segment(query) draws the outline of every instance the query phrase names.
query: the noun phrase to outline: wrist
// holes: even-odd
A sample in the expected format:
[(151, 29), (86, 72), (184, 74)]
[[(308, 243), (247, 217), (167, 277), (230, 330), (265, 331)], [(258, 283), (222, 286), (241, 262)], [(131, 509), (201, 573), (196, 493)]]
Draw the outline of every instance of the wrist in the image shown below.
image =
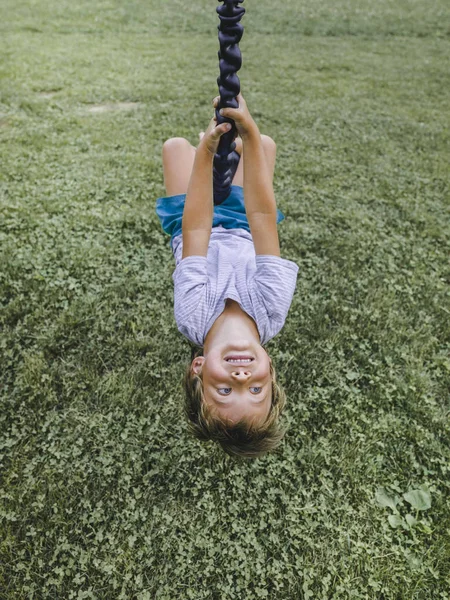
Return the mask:
[(243, 142), (260, 137), (260, 134), (259, 129), (255, 121), (252, 120), (252, 121), (249, 125), (246, 132), (240, 135), (243, 141)]
[(196, 157), (198, 157), (204, 160), (213, 160), (215, 155), (215, 151), (211, 151), (211, 150), (203, 140), (205, 139), (203, 138), (200, 142), (196, 150)]

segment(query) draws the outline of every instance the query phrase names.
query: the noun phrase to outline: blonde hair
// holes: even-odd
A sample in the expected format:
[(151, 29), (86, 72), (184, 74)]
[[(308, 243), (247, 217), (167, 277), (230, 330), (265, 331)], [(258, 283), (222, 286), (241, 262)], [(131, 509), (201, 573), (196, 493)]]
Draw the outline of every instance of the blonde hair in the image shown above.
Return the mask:
[(247, 458), (257, 458), (274, 449), (279, 445), (285, 434), (285, 430), (279, 427), (278, 421), (286, 402), (286, 394), (276, 380), (276, 372), (271, 361), (270, 366), (270, 372), (272, 380), (272, 402), (269, 414), (263, 425), (255, 426), (243, 420), (233, 424), (227, 423), (215, 417), (210, 408), (204, 400), (203, 375), (192, 372), (191, 365), (192, 361), (198, 356), (203, 355), (203, 349), (198, 350), (192, 349), (191, 362), (186, 369), (183, 381), (185, 396), (184, 412), (191, 432), (196, 438), (202, 441), (211, 440), (219, 444), (226, 453), (232, 456)]

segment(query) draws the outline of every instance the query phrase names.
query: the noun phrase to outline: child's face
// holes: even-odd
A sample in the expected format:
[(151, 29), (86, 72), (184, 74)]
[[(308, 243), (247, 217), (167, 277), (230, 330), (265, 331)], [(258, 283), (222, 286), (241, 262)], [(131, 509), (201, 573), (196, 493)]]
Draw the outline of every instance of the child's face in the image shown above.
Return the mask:
[[(198, 357), (192, 362), (192, 368), (194, 372), (203, 374), (203, 383), (205, 402), (215, 411), (219, 418), (235, 422), (244, 419), (261, 425), (266, 419), (270, 411), (272, 399), (271, 386), (270, 364), (271, 360), (260, 344), (250, 341), (245, 349), (237, 351), (231, 343), (216, 346), (209, 351), (207, 355)], [(248, 356), (253, 358), (252, 362), (233, 363), (225, 359), (235, 356)]]

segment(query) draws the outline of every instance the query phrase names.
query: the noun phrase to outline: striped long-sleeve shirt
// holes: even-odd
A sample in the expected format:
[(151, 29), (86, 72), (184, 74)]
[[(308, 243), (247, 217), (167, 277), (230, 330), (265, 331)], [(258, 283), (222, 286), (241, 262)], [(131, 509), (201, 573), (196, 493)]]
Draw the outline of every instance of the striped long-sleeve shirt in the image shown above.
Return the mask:
[(293, 298), (299, 267), (292, 261), (273, 255), (256, 255), (251, 234), (243, 229), (225, 229), (220, 226), (212, 229), (207, 256), (190, 256), (182, 259), (182, 235), (176, 237), (171, 241), (177, 268), (172, 275), (174, 283), (174, 314), (179, 331), (193, 343), (202, 347), (207, 334), (214, 323), (224, 309), (227, 298), (235, 300), (240, 306), (256, 323), (262, 346), (266, 343), (282, 329)]

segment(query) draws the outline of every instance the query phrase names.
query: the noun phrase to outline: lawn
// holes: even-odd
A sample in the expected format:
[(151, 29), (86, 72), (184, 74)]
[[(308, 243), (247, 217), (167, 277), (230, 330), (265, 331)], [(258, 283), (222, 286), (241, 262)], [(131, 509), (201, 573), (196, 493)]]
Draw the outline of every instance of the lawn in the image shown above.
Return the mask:
[(218, 51), (216, 2), (84, 0), (2, 0), (0, 30), (0, 599), (272, 600), (450, 600), (450, 216), (449, 205), (450, 173), (450, 8), (446, 0), (346, 0), (245, 1), (241, 89), (262, 132), (272, 136), (279, 146), (274, 186), (279, 207), (287, 217), (279, 227), (282, 256), (299, 264), (298, 284), (285, 327), (267, 346), (288, 397), (282, 423), (289, 430), (279, 450), (255, 461), (232, 459), (215, 446), (193, 440), (183, 419), (181, 381), (191, 348), (178, 331), (173, 316), (173, 256), (155, 213), (155, 199), (164, 195), (161, 150), (165, 138), (184, 135), (194, 143), (212, 116), (211, 100), (217, 93)]

